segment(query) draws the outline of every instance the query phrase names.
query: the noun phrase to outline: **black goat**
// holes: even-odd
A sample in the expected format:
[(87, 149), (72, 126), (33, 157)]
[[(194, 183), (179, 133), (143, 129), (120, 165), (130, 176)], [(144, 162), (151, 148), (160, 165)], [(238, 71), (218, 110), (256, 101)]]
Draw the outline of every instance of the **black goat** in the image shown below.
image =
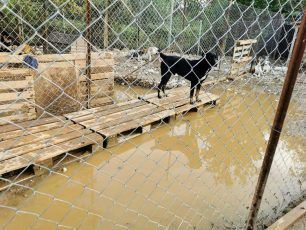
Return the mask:
[(194, 94), (194, 90), (196, 86), (196, 101), (201, 101), (198, 99), (201, 85), (206, 78), (208, 73), (212, 67), (217, 65), (218, 56), (212, 53), (203, 54), (201, 58), (197, 60), (189, 60), (181, 57), (175, 56), (170, 56), (160, 53), (161, 60), (161, 81), (158, 87), (158, 98), (161, 98), (160, 91), (164, 91), (163, 92), (166, 97), (165, 88), (172, 74), (177, 74), (182, 77), (183, 77), (191, 82), (190, 95), (190, 104), (194, 104), (193, 98)]

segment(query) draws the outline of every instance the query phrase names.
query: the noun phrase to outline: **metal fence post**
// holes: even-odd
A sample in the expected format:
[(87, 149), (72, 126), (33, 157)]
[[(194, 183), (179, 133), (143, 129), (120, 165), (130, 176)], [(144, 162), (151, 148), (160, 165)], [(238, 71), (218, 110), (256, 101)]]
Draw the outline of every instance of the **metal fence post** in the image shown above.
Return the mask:
[(91, 18), (91, 11), (90, 0), (87, 0), (86, 3), (86, 35), (87, 43), (86, 62), (86, 87), (87, 91), (86, 98), (86, 108), (90, 108), (90, 97), (91, 91), (90, 93), (91, 77), (91, 42), (90, 44), (91, 38), (90, 24)]
[(255, 228), (256, 221), (261, 202), (266, 184), (272, 164), (275, 153), (284, 122), (291, 98), (293, 90), (297, 77), (298, 73), (302, 60), (305, 48), (306, 40), (306, 5), (304, 8), (304, 14), (302, 20), (294, 46), (293, 52), (291, 57), (282, 91), (281, 94), (274, 120), (266, 150), (255, 191), (253, 198), (252, 203), (250, 210), (247, 224), (246, 229), (251, 230)]
[(170, 47), (172, 40), (172, 32), (173, 16), (174, 4), (174, 0), (171, 0), (170, 16), (170, 21), (169, 30), (168, 43), (168, 47)]
[(199, 36), (198, 43), (197, 54), (198, 56), (200, 52), (201, 42), (202, 31), (203, 21), (201, 20), (199, 31)]

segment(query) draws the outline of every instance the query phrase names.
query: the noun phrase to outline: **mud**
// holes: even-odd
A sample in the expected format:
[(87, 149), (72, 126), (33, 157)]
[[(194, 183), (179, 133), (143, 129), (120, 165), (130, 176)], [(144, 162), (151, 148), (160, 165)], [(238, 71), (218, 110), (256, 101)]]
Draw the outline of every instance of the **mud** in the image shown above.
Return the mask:
[[(222, 96), (220, 104), (212, 109), (205, 108), (197, 113), (186, 114), (170, 125), (162, 125), (155, 130), (113, 148), (101, 151), (84, 161), (73, 163), (65, 166), (66, 170), (59, 170), (46, 176), (29, 189), (19, 193), (7, 191), (0, 194), (0, 226), (10, 229), (31, 228), (48, 228), (115, 229), (125, 228), (140, 229), (211, 229), (238, 228), (244, 226), (265, 148), (278, 97), (271, 94), (265, 94), (247, 86), (242, 81), (241, 85), (232, 85), (230, 90), (225, 90), (228, 85), (220, 85), (209, 90)], [(262, 227), (272, 222), (290, 202), (299, 199), (306, 189), (306, 175), (305, 138), (284, 132), (281, 137), (263, 201), (261, 214)], [(151, 90), (138, 87), (129, 88), (124, 86), (116, 87), (115, 96), (117, 101), (127, 100), (143, 93), (151, 93)], [(298, 108), (294, 102), (290, 108), (290, 115), (300, 114)], [(11, 190), (17, 189), (18, 185), (12, 185)]]

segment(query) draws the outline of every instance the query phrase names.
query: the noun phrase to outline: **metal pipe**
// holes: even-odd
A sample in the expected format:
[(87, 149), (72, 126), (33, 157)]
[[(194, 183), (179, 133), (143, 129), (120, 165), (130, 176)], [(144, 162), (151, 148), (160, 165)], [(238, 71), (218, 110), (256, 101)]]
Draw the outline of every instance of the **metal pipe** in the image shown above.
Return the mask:
[(298, 73), (302, 60), (305, 48), (306, 36), (306, 5), (304, 8), (304, 14), (300, 26), (295, 44), (288, 68), (285, 80), (278, 105), (270, 135), (265, 154), (259, 176), (252, 202), (246, 227), (247, 230), (251, 230), (255, 228), (256, 221), (262, 198), (271, 167), (283, 125), (291, 98), (293, 90), (297, 77)]
[(91, 20), (91, 11), (90, 0), (86, 0), (86, 37), (87, 43), (86, 62), (86, 91), (87, 89), (86, 96), (86, 108), (90, 108), (90, 104), (91, 92), (90, 88), (91, 86), (91, 42), (90, 44), (91, 38), (90, 22)]

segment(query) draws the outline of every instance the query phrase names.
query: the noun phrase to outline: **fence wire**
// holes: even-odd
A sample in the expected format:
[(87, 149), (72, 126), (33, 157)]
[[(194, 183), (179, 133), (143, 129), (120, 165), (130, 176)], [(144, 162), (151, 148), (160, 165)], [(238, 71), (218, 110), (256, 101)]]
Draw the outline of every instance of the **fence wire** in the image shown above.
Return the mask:
[[(0, 227), (5, 228), (64, 228), (191, 229), (244, 229), (283, 82), (305, 4), (303, 0), (286, 1), (222, 0), (168, 0), (102, 0), (0, 0), (1, 33), (0, 52), (0, 210)], [(306, 196), (305, 121), (305, 64), (301, 66), (292, 101), (266, 188), (257, 223), (259, 230), (268, 226)], [(196, 96), (189, 98), (189, 90), (199, 90), (201, 102), (195, 102)], [(86, 3), (90, 3), (90, 22), (86, 24)], [(199, 80), (205, 67), (209, 68), (206, 81)], [(87, 45), (91, 45), (91, 62), (86, 61)], [(174, 75), (164, 87), (160, 82), (170, 74)], [(157, 90), (164, 91), (169, 95), (158, 100)], [(209, 58), (211, 53), (218, 58)], [(162, 55), (175, 56), (171, 58)]]

